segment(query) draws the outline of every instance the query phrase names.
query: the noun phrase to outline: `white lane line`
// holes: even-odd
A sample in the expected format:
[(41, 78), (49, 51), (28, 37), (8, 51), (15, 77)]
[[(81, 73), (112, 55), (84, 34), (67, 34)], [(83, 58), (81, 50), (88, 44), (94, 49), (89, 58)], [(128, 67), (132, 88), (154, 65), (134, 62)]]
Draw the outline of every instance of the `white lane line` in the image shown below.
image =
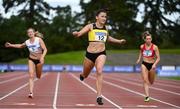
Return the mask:
[[(104, 77), (107, 78), (118, 81), (125, 83), (126, 83), (138, 86), (142, 86), (142, 85), (137, 83), (124, 80), (112, 78), (113, 77)], [(150, 89), (152, 89), (165, 92), (168, 93), (180, 96), (180, 93), (175, 92), (163, 89), (154, 87), (151, 86)]]
[[(90, 89), (94, 92), (96, 93), (96, 90), (86, 83), (79, 80), (79, 78), (78, 78), (73, 74), (71, 73), (70, 75), (84, 85)], [(112, 101), (103, 95), (102, 96), (102, 97), (113, 105), (119, 109), (122, 109), (122, 107), (121, 107), (117, 104)]]
[(10, 79), (3, 81), (0, 82), (0, 84), (6, 83), (12, 81), (20, 79), (28, 76), (29, 75), (24, 75), (22, 76)]
[[(8, 78), (8, 77), (12, 77), (12, 76), (18, 76), (18, 75), (22, 75), (24, 72), (23, 73), (15, 73), (15, 72), (6, 72), (6, 74), (0, 74), (0, 80), (1, 78)], [(12, 74), (9, 74), (12, 73)], [(7, 74), (7, 75), (6, 74)]]
[(156, 84), (156, 85), (169, 87), (176, 88), (180, 88), (178, 85), (174, 86), (176, 85), (172, 85), (159, 83), (158, 84), (158, 80)]
[(57, 101), (58, 89), (60, 76), (60, 72), (58, 72), (56, 81), (56, 85), (55, 90), (53, 104), (53, 109), (57, 109), (57, 106), (56, 108)]
[(11, 92), (0, 98), (0, 101), (9, 96), (23, 88), (27, 86), (29, 84), (27, 83), (25, 84)]
[[(115, 87), (119, 88), (132, 93), (145, 97), (145, 95), (140, 93), (136, 91), (134, 91), (130, 89), (120, 86), (110, 82), (104, 80), (104, 83), (108, 84)], [(171, 106), (176, 108), (180, 108), (179, 106), (166, 102), (160, 100), (152, 97), (150, 98), (161, 103)], [(90, 78), (96, 79), (94, 77), (90, 76)]]
[[(160, 81), (157, 77), (158, 80), (155, 81), (157, 81), (156, 84), (157, 85), (171, 87), (176, 88), (180, 88), (179, 86), (180, 84), (177, 84), (177, 81), (176, 84), (177, 85), (172, 84), (160, 83), (158, 83), (163, 81), (161, 79)], [(132, 78), (130, 79), (126, 77), (122, 77), (124, 78), (121, 78), (121, 80), (124, 79), (130, 81), (138, 82), (142, 83), (143, 82), (138, 79), (134, 79)], [(118, 76), (116, 74), (116, 78), (120, 76)], [(111, 76), (111, 77), (115, 77), (115, 76)], [(136, 76), (135, 78), (137, 78)]]
[[(27, 83), (19, 87), (7, 94), (0, 98), (0, 101), (7, 97), (20, 90), (30, 84), (29, 83), (28, 81)], [(46, 74), (42, 75), (42, 77), (43, 77), (47, 75), (47, 72)], [(38, 80), (39, 79), (35, 79), (34, 82)]]

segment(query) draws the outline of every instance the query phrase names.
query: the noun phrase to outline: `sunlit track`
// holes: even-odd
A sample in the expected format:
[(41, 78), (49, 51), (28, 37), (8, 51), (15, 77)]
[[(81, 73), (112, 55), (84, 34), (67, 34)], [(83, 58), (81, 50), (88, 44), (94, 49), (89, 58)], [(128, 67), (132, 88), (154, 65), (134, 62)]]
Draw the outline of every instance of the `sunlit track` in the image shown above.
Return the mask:
[[(132, 90), (118, 85), (104, 80), (104, 84), (105, 82), (107, 84), (115, 87), (118, 88), (128, 91), (128, 92), (136, 94), (144, 97), (145, 95), (138, 92)], [(166, 102), (163, 101), (155, 98), (150, 98), (154, 100), (162, 103), (173, 107), (176, 108), (180, 108), (180, 106), (179, 106)], [(91, 77), (89, 78), (96, 79), (95, 77), (91, 76), (89, 76)]]
[(3, 83), (11, 82), (15, 80), (17, 80), (23, 78), (28, 77), (28, 75), (24, 75), (22, 76), (16, 77), (3, 81), (0, 82), (0, 84), (5, 84)]
[[(7, 94), (0, 98), (0, 101), (11, 95), (16, 92), (27, 86), (29, 83), (27, 83), (19, 87)], [(47, 73), (43, 75), (42, 74), (42, 78), (47, 75)], [(35, 79), (34, 82), (38, 80), (39, 79)]]
[[(112, 77), (105, 77), (107, 78), (115, 80), (121, 82), (130, 84), (138, 86), (142, 87), (140, 86), (142, 86), (142, 82), (141, 84), (135, 83), (137, 82), (132, 82), (125, 80), (120, 79), (116, 79)], [(166, 90), (159, 88), (154, 87), (150, 87), (150, 89), (152, 89), (165, 92), (176, 95), (180, 96), (180, 93), (177, 93), (172, 91)]]

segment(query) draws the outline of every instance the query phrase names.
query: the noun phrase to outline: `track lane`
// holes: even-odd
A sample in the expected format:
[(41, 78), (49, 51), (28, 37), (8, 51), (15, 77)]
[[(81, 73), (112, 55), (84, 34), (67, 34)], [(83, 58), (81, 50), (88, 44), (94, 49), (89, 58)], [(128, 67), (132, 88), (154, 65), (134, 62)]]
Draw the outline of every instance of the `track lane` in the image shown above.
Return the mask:
[[(180, 104), (179, 102), (180, 100), (178, 95), (173, 94), (160, 90), (150, 89), (150, 94), (154, 99), (147, 103), (143, 101), (144, 92), (143, 89), (140, 75), (135, 74), (109, 73), (105, 73), (104, 76), (103, 91), (103, 95), (108, 99), (103, 99), (105, 105), (101, 106), (96, 104), (96, 93), (92, 90), (96, 89), (95, 84), (95, 73), (91, 74), (84, 82), (79, 81), (79, 73), (50, 73), (42, 78), (35, 83), (35, 88), (34, 99), (27, 98), (28, 90), (28, 85), (0, 101), (0, 108), (5, 109), (9, 109), (7, 108), (13, 109), (18, 108), (31, 109), (35, 108), (42, 109), (68, 109), (75, 108), (79, 109), (81, 108), (90, 109), (88, 108), (99, 109), (101, 108), (106, 109), (117, 108), (130, 109), (160, 109), (179, 108)], [(0, 94), (6, 95), (8, 90), (11, 91), (24, 84), (28, 82), (28, 78), (23, 78), (19, 80), (15, 80), (2, 84), (3, 86), (0, 85)], [(153, 86), (167, 90), (171, 91), (178, 90), (177, 94), (180, 90), (172, 85), (175, 85), (174, 81), (172, 82), (162, 82), (157, 77), (157, 80)], [(168, 88), (165, 87), (165, 85), (159, 85), (161, 84), (155, 85), (160, 82), (162, 84), (166, 84)]]
[(29, 90), (28, 85), (27, 85), (6, 98), (0, 101), (0, 107), (5, 108), (21, 108), (23, 107), (24, 109), (29, 108), (42, 108), (47, 109), (45, 108), (50, 108), (52, 109), (53, 105), (54, 92), (55, 88), (56, 78), (57, 73), (47, 73), (46, 75), (45, 73), (41, 79), (36, 81), (35, 83), (34, 92), (34, 98), (32, 99), (28, 98), (27, 96), (29, 92)]
[[(179, 99), (180, 101), (180, 97), (176, 95), (172, 94), (170, 94), (166, 92), (163, 91), (163, 92), (159, 90), (158, 91), (153, 89), (150, 89), (150, 93), (152, 97), (156, 98), (156, 101), (163, 103), (162, 102), (165, 102), (162, 104), (159, 106), (161, 107), (161, 105), (163, 106), (165, 106), (163, 104), (167, 104), (169, 103), (171, 106), (171, 104), (173, 105), (180, 106)], [(105, 80), (107, 80), (107, 81), (117, 85), (120, 86), (124, 86), (122, 87), (127, 88), (134, 91), (139, 92), (143, 94), (144, 94), (143, 88), (142, 85), (138, 84), (134, 82), (134, 83), (131, 82), (130, 84), (129, 81), (122, 80), (122, 79), (116, 76), (117, 74), (114, 75), (114, 78), (110, 78), (109, 75), (105, 75)], [(129, 75), (129, 78), (133, 77)], [(141, 101), (142, 103), (143, 98), (140, 99), (142, 99)], [(156, 104), (157, 106), (160, 104)], [(166, 107), (164, 107), (162, 107), (164, 108)]]
[[(78, 76), (75, 78), (72, 76), (75, 74), (68, 73), (62, 73), (61, 76), (60, 81), (60, 85), (57, 102), (57, 108), (61, 109), (66, 108), (66, 109), (75, 108), (79, 109), (80, 108), (87, 108), (85, 109), (91, 108), (95, 109), (104, 108), (117, 108), (111, 104), (107, 101), (104, 101), (106, 105), (100, 106), (96, 103), (96, 93), (91, 90), (80, 81), (79, 80)], [(76, 75), (80, 75), (79, 74), (79, 73), (76, 73)]]
[[(176, 95), (179, 95), (180, 93), (180, 81), (177, 81), (176, 84), (166, 83), (162, 83), (162, 80), (159, 80), (159, 78), (155, 78), (155, 81), (152, 87), (150, 87), (158, 90), (158, 88), (160, 88), (165, 91), (170, 91), (175, 93), (179, 93)], [(139, 83), (137, 84), (142, 84), (143, 82), (140, 74), (134, 73), (136, 74), (129, 74), (128, 77), (124, 76), (124, 74), (120, 73), (116, 73), (118, 74), (109, 75), (109, 77), (116, 78), (130, 82)]]
[(0, 72), (0, 82), (2, 82), (10, 79), (19, 77), (27, 74), (24, 72), (8, 72), (10, 73), (5, 72), (7, 73), (3, 73), (1, 74)]
[(17, 79), (13, 81), (8, 81), (1, 84), (0, 85), (0, 98), (9, 93), (20, 86), (21, 86), (27, 83), (28, 79), (28, 73), (27, 75), (26, 73), (27, 76), (26, 76), (22, 78)]
[[(104, 94), (105, 96), (109, 95), (108, 98), (112, 98), (111, 100), (117, 104), (122, 104), (120, 105), (124, 108), (139, 108), (143, 107), (144, 108), (174, 108), (172, 107), (177, 108), (179, 107), (170, 103), (161, 101), (162, 100), (155, 99), (148, 103), (147, 103), (143, 101), (144, 97), (143, 92), (144, 94), (143, 89), (142, 87), (138, 88), (139, 91), (136, 91), (136, 88), (138, 87), (130, 86), (132, 85), (121, 83), (120, 86), (116, 80), (115, 83), (109, 80), (107, 82), (105, 79), (104, 83), (105, 83), (103, 87), (103, 93), (108, 93), (106, 94), (108, 95)], [(85, 80), (90, 86), (95, 88), (95, 80), (94, 73), (91, 78), (91, 76), (87, 79)], [(108, 76), (106, 73), (105, 76)], [(122, 93), (122, 97), (121, 95)], [(112, 93), (114, 94), (111, 94)]]

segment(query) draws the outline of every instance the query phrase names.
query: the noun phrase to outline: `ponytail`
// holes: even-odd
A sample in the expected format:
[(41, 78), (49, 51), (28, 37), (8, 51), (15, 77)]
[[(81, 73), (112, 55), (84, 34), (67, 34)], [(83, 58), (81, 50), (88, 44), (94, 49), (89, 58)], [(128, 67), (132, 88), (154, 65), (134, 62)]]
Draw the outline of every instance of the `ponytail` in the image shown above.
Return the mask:
[(43, 34), (38, 31), (36, 31), (35, 34), (35, 36), (43, 39), (44, 38)]

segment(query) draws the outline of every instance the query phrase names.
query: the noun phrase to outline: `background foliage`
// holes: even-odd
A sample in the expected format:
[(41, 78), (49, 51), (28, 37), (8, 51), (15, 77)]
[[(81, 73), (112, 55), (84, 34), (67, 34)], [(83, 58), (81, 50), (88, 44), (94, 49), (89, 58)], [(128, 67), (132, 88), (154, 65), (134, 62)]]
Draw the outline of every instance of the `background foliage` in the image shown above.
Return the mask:
[[(47, 3), (42, 0), (3, 0), (3, 6), (7, 14), (14, 7), (18, 6), (23, 5), (23, 8), (18, 10), (18, 14), (15, 16), (13, 15), (9, 18), (4, 18), (0, 13), (0, 62), (8, 62), (20, 58), (29, 56), (27, 49), (19, 50), (11, 48), (11, 49), (4, 48), (4, 44), (7, 40), (12, 43), (23, 43), (27, 39), (26, 32), (27, 28), (33, 27), (45, 35), (44, 40), (48, 49), (48, 53), (51, 54), (69, 51), (84, 50), (88, 44), (87, 39), (85, 34), (81, 39), (77, 39), (72, 36), (72, 31), (78, 30), (88, 23), (94, 22), (95, 11), (103, 8), (108, 10), (108, 19), (107, 24), (110, 28), (110, 33), (113, 37), (120, 38), (125, 38), (127, 41), (127, 45), (120, 47), (123, 49), (137, 49), (142, 42), (141, 35), (142, 32), (148, 30), (152, 33), (153, 38), (153, 42), (161, 48), (180, 48), (180, 40), (179, 36), (180, 32), (180, 18), (176, 19), (173, 21), (166, 16), (180, 15), (180, 4), (179, 0), (92, 0), (87, 3), (84, 2), (84, 0), (80, 0), (80, 4), (82, 11), (81, 13), (73, 12), (72, 11), (70, 6), (60, 7), (52, 7)], [(143, 13), (142, 23), (135, 20), (139, 13)], [(119, 46), (108, 44), (107, 47), (109, 49), (119, 49)], [(53, 17), (49, 18), (51, 10), (57, 14)], [(140, 6), (143, 11), (139, 9)]]

